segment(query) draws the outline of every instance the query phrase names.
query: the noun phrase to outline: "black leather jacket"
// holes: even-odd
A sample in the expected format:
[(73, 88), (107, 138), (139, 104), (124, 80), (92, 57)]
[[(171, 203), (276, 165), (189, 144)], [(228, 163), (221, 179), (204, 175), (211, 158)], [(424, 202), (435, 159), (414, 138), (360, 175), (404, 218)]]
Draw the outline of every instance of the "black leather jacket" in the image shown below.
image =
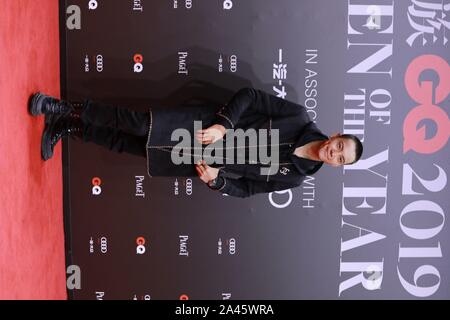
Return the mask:
[(324, 135), (310, 119), (304, 107), (260, 90), (251, 88), (243, 88), (234, 95), (227, 105), (221, 108), (216, 114), (216, 123), (223, 125), (227, 129), (243, 128), (247, 129), (252, 127), (257, 128), (279, 129), (279, 161), (278, 172), (272, 175), (262, 176), (260, 172), (261, 164), (233, 164), (220, 167), (219, 174), (214, 185), (207, 185), (212, 189), (217, 190), (228, 195), (238, 197), (247, 197), (259, 193), (265, 193), (293, 188), (300, 186), (307, 175), (312, 175), (321, 168), (323, 162), (301, 158), (293, 154), (296, 148), (314, 140), (325, 140), (329, 137)]
[[(177, 143), (171, 140), (171, 134), (176, 129), (182, 128), (190, 132), (193, 141), (195, 136), (193, 122), (202, 120), (202, 128), (207, 128), (214, 124), (221, 124), (227, 129), (241, 129), (245, 131), (249, 129), (268, 129), (269, 133), (275, 129), (279, 130), (279, 161), (278, 171), (273, 174), (261, 175), (261, 167), (270, 167), (262, 163), (228, 164), (224, 160), (223, 164), (209, 163), (211, 167), (220, 168), (216, 187), (209, 187), (220, 192), (237, 197), (248, 197), (255, 194), (283, 190), (300, 186), (307, 175), (312, 175), (322, 166), (322, 162), (301, 158), (293, 154), (296, 148), (311, 141), (328, 139), (309, 118), (306, 109), (302, 106), (255, 88), (242, 88), (235, 93), (226, 105), (220, 107), (206, 106), (149, 107), (150, 125), (146, 146), (147, 150), (147, 169), (149, 177), (158, 176), (182, 176), (199, 177), (193, 161), (189, 164), (174, 164), (171, 160), (171, 152)], [(194, 153), (194, 148), (183, 152)], [(249, 148), (260, 146), (247, 144)], [(207, 147), (203, 144), (200, 148)], [(269, 137), (268, 143), (272, 142)]]

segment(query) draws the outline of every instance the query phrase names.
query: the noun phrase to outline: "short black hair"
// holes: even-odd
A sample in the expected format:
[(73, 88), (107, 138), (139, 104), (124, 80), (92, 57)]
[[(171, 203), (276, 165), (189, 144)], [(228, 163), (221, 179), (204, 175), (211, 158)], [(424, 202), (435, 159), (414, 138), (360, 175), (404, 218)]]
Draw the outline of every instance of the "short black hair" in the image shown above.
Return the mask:
[(354, 135), (350, 134), (343, 134), (339, 137), (352, 140), (355, 144), (355, 159), (353, 162), (346, 164), (349, 165), (353, 164), (356, 162), (361, 158), (363, 151), (363, 146), (359, 138)]

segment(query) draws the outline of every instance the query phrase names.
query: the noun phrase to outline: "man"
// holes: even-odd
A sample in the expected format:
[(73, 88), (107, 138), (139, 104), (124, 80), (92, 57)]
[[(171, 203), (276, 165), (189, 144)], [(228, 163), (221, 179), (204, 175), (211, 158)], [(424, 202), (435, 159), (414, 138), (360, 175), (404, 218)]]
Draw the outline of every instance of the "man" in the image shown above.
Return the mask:
[[(149, 176), (197, 176), (211, 188), (235, 197), (248, 197), (255, 194), (283, 190), (300, 186), (306, 176), (311, 175), (318, 171), (324, 163), (334, 166), (356, 163), (362, 155), (363, 147), (359, 139), (352, 135), (335, 134), (330, 137), (324, 135), (310, 119), (304, 107), (258, 89), (250, 88), (242, 88), (236, 92), (226, 105), (219, 109), (210, 106), (150, 107), (148, 113), (137, 112), (123, 107), (107, 105), (90, 99), (80, 103), (62, 101), (39, 93), (32, 96), (29, 108), (33, 115), (46, 114), (46, 125), (42, 138), (42, 156), (44, 160), (51, 158), (54, 146), (64, 136), (74, 136), (85, 142), (90, 141), (116, 152), (126, 152), (147, 158), (147, 171)], [(279, 140), (275, 143), (278, 150), (278, 171), (261, 175), (261, 168), (267, 168), (268, 163), (249, 160), (239, 147), (235, 147), (236, 154), (244, 155), (244, 164), (228, 161), (207, 164), (205, 160), (198, 163), (174, 164), (172, 157), (178, 142), (172, 139), (172, 132), (181, 128), (185, 130), (203, 147), (227, 137), (230, 130), (266, 129), (270, 135), (273, 130), (277, 130)], [(194, 147), (182, 151), (194, 159), (196, 148), (194, 140)], [(259, 143), (249, 143), (244, 149), (258, 149), (264, 146)], [(194, 121), (202, 121), (202, 129), (194, 130)]]

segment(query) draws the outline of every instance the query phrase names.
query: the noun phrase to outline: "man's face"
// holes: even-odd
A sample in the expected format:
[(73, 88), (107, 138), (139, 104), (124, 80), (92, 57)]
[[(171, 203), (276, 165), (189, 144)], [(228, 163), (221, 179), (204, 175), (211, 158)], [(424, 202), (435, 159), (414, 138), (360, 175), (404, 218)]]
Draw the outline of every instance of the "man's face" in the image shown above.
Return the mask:
[(345, 138), (341, 138), (339, 134), (335, 134), (327, 140), (323, 142), (319, 150), (319, 157), (323, 162), (328, 164), (332, 166), (340, 166), (352, 162), (355, 158), (355, 148), (356, 146), (353, 140)]

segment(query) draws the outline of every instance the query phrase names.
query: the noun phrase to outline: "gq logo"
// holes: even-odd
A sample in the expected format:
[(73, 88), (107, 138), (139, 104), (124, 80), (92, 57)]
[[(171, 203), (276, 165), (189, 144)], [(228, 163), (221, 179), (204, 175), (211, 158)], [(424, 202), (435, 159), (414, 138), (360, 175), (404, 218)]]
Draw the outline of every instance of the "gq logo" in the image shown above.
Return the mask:
[(141, 255), (145, 253), (146, 249), (145, 245), (144, 247), (146, 241), (144, 237), (141, 236), (136, 239), (137, 248), (136, 249), (136, 254)]
[(134, 70), (132, 70), (136, 73), (141, 73), (143, 70), (143, 58), (142, 54), (135, 54), (133, 58), (134, 64)]
[(101, 186), (100, 188), (101, 183), (101, 179), (98, 177), (94, 177), (92, 180), (92, 186), (93, 184), (92, 193), (94, 195), (100, 195), (102, 191)]
[(93, 10), (97, 9), (98, 5), (98, 4), (97, 0), (90, 0), (88, 4), (88, 6), (89, 10)]
[(225, 0), (223, 3), (223, 9), (228, 10), (232, 9), (233, 5), (233, 4), (232, 0)]

